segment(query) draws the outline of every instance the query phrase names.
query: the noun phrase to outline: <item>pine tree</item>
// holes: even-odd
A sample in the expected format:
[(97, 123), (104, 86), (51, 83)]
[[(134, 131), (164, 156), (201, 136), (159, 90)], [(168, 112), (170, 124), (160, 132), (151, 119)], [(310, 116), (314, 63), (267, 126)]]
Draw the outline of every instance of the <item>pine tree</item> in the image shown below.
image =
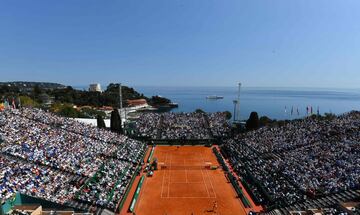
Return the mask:
[(106, 126), (104, 120), (101, 115), (97, 115), (97, 127), (100, 128), (106, 128)]
[(119, 112), (117, 109), (114, 109), (111, 114), (111, 125), (110, 127), (111, 131), (122, 134), (124, 132), (122, 131), (121, 118)]
[(259, 128), (260, 124), (258, 114), (257, 112), (251, 112), (250, 116), (246, 123), (246, 129), (249, 130), (255, 130)]

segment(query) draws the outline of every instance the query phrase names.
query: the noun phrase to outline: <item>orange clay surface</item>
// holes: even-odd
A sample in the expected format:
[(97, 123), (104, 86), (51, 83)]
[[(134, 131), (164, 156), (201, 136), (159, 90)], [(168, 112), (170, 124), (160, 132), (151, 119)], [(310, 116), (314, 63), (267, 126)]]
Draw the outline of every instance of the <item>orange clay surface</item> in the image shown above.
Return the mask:
[[(140, 196), (135, 208), (136, 215), (206, 215), (214, 214), (223, 215), (241, 215), (247, 214), (239, 198), (236, 198), (236, 194), (232, 186), (227, 180), (222, 169), (212, 170), (205, 168), (207, 164), (219, 166), (216, 158), (211, 149), (212, 148), (201, 146), (157, 146), (153, 157), (158, 159), (159, 169), (155, 172), (153, 177), (147, 177), (143, 185)], [(137, 184), (138, 183), (134, 183), (134, 188)], [(130, 193), (129, 198), (133, 197)], [(126, 203), (125, 207), (128, 207)], [(130, 214), (125, 212), (124, 214)]]

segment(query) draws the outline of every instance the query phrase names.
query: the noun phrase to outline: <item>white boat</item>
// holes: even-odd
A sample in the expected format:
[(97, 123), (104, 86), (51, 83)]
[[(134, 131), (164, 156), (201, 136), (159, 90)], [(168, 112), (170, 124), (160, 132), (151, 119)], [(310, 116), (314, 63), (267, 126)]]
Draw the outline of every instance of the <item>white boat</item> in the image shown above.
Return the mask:
[(206, 99), (215, 99), (215, 100), (219, 99), (223, 99), (224, 97), (223, 96), (211, 95), (212, 96), (207, 96)]

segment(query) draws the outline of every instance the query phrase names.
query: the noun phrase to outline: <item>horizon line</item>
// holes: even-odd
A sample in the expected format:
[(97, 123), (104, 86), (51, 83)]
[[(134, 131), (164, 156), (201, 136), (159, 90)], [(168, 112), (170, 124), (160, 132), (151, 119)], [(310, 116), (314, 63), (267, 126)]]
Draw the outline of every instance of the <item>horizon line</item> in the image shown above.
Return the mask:
[[(132, 85), (122, 82), (123, 86), (132, 87), (132, 88), (141, 87), (149, 87), (170, 88), (236, 88), (236, 90), (238, 86), (237, 84), (224, 86), (225, 85), (201, 85), (203, 86), (196, 85), (198, 86), (192, 85), (158, 85), (136, 84)], [(248, 88), (279, 89), (330, 89), (335, 90), (333, 89), (350, 90), (360, 90), (360, 87), (333, 87), (303, 86), (256, 86), (252, 85), (246, 86), (243, 85), (244, 82), (240, 82), (242, 83), (242, 87), (240, 88)], [(115, 84), (122, 83), (120, 82), (109, 82), (105, 84), (104, 83), (94, 82), (90, 82), (86, 84), (67, 84), (54, 81), (34, 81), (28, 80), (30, 81), (20, 80), (10, 80), (8, 81), (1, 81), (0, 83), (13, 82), (31, 82), (60, 84), (65, 86), (78, 87), (85, 87), (85, 85), (87, 89), (90, 84), (99, 83), (103, 88), (103, 86), (107, 86), (111, 83)]]

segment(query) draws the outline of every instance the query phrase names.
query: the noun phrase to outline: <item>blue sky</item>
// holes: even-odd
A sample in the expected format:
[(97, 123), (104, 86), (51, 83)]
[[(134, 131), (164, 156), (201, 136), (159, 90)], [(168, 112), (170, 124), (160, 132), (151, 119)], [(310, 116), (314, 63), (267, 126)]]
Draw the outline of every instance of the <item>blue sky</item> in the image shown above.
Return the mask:
[(360, 76), (360, 0), (165, 0), (146, 0), (142, 1), (130, 0), (63, 0), (59, 1), (43, 0), (30, 1), (26, 0), (0, 0), (0, 81), (20, 80), (57, 82), (72, 85), (80, 85), (92, 82), (120, 82), (134, 86), (231, 86), (240, 80), (244, 86), (277, 87), (318, 87), (359, 88)]

